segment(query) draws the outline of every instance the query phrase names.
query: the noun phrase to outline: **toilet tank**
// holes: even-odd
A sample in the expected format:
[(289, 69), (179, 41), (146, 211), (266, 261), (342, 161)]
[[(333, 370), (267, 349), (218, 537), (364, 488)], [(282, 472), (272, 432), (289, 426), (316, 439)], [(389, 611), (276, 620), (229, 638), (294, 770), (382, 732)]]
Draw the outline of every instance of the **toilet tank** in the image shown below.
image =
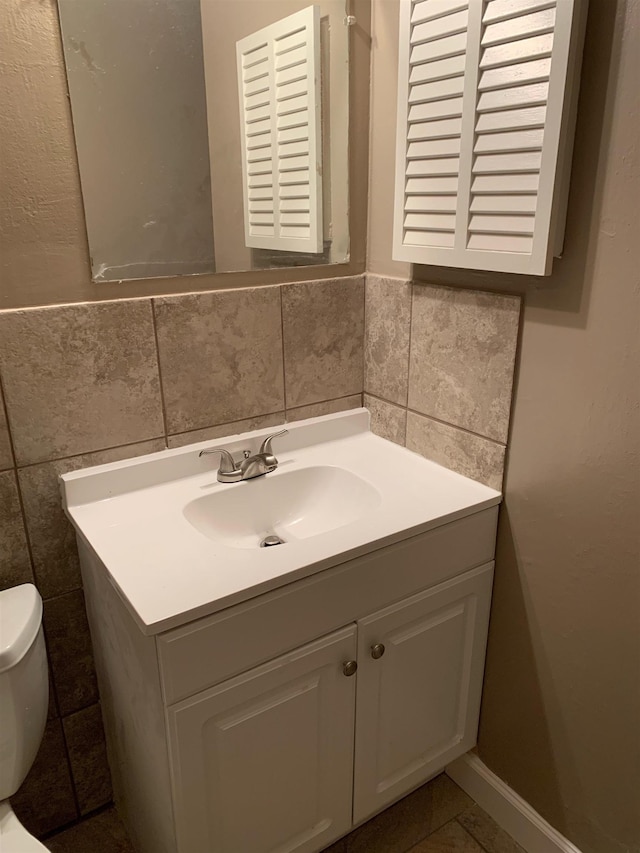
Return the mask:
[(25, 584), (0, 592), (0, 801), (9, 798), (18, 790), (33, 763), (40, 745), (46, 721), (48, 705), (48, 679), (45, 647), (42, 626), (42, 600), (33, 584)]

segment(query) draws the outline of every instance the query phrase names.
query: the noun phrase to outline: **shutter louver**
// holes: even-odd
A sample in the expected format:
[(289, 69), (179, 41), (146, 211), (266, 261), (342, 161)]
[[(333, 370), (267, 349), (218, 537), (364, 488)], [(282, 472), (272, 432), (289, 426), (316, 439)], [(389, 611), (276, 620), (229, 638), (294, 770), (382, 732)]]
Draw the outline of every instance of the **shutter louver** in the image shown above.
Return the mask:
[(409, 180), (404, 215), (405, 239), (414, 245), (449, 247), (454, 246), (455, 228), (455, 197), (458, 187), (459, 161), (461, 141), (463, 93), (468, 14), (468, 3), (443, 0), (423, 0), (412, 4), (409, 67), (409, 92), (408, 137), (406, 175)]
[(320, 104), (320, 7), (311, 6), (237, 42), (237, 51), (244, 189), (245, 239), (247, 247), (313, 253), (323, 252), (322, 217), (322, 150)]
[(570, 139), (575, 93), (565, 93), (570, 63), (579, 61), (585, 15), (574, 15), (577, 0), (401, 0), (401, 18), (394, 258), (420, 263), (548, 275), (561, 223), (552, 207), (563, 208), (559, 193), (568, 187), (556, 174), (563, 147)]

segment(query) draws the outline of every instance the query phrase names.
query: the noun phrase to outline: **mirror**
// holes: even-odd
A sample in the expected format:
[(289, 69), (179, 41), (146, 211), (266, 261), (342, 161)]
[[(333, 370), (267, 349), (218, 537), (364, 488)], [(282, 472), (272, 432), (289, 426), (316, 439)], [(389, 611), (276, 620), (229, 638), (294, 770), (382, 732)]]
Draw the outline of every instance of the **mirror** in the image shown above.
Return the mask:
[(341, 263), (349, 260), (348, 197), (349, 57), (345, 0), (233, 0), (58, 0), (67, 73), (94, 282)]

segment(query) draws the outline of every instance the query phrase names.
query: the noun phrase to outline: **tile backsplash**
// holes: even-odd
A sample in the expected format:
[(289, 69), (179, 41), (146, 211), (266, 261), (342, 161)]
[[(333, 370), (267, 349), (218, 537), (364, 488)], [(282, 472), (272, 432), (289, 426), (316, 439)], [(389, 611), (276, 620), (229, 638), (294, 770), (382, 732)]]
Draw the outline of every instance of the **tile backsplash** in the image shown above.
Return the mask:
[(363, 374), (364, 284), (362, 290), (344, 287), (341, 279), (282, 287), (284, 349), (286, 372), (285, 388), (287, 408), (306, 406), (330, 398), (336, 399), (362, 392)]
[(414, 285), (412, 307), (408, 407), (448, 423), (505, 444), (507, 437), (520, 305), (520, 297), (441, 287)]
[(361, 406), (363, 381), (364, 276), (316, 282), (0, 312), (0, 588), (35, 581), (44, 600), (44, 627), (49, 660), (51, 692), (48, 722), (39, 756), (13, 803), (19, 817), (32, 833), (42, 836), (108, 803), (112, 797), (98, 694), (74, 532), (63, 513), (57, 478), (63, 472), (256, 428)]
[(282, 348), (281, 287), (265, 287), (162, 298), (153, 301), (157, 333), (159, 362), (164, 399), (167, 433), (171, 434), (208, 427), (212, 424), (231, 422), (284, 409), (284, 371)]
[(19, 466), (72, 456), (103, 448), (125, 445), (162, 435), (164, 431), (151, 300), (129, 300), (98, 304), (85, 304), (0, 313), (0, 361), (6, 403), (16, 461)]
[(0, 312), (0, 588), (35, 581), (44, 600), (44, 626), (50, 665), (51, 698), (46, 732), (35, 766), (12, 803), (30, 832), (42, 836), (110, 802), (111, 787), (74, 531), (62, 511), (57, 477), (63, 472), (253, 429), (357, 407), (364, 403), (371, 411), (373, 429), (381, 435), (478, 480), (500, 489), (504, 464), (520, 308), (518, 297), (423, 285), (371, 275), (242, 289)]
[(402, 281), (368, 274), (366, 284), (365, 311), (365, 405), (371, 410), (373, 431), (432, 460), (497, 489), (501, 489), (508, 432), (520, 313), (520, 297)]

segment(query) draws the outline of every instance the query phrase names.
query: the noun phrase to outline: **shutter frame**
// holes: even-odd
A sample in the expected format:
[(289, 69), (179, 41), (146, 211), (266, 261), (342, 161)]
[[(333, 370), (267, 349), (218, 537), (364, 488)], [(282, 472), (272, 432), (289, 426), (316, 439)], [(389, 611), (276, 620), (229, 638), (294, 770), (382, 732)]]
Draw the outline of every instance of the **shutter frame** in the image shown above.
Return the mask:
[[(440, 32), (451, 30), (464, 12), (460, 0), (401, 0), (400, 24), (393, 259), (415, 263), (538, 275), (550, 275), (553, 257), (562, 247), (587, 0), (527, 0), (510, 5), (501, 0), (467, 0), (466, 33), (457, 33), (455, 42), (439, 43), (438, 30), (420, 30), (420, 53), (411, 46), (413, 11), (420, 6), (418, 18), (429, 20), (430, 7), (438, 5)], [(451, 78), (439, 91), (437, 82), (421, 102), (421, 114), (431, 113), (419, 131), (424, 147), (408, 149), (416, 138), (415, 82), (431, 74), (424, 66), (447, 50), (464, 51), (462, 102), (451, 100)], [(448, 120), (456, 109), (461, 111), (458, 170), (452, 157), (446, 165), (437, 163), (428, 143), (440, 138), (435, 132), (430, 138), (428, 123), (440, 119), (438, 106), (445, 103)], [(455, 231), (430, 231), (432, 220), (406, 217), (418, 207), (429, 208), (429, 195), (455, 196)], [(421, 200), (415, 176), (427, 172), (434, 176), (439, 165), (447, 166), (447, 181), (440, 181), (443, 192), (426, 184)], [(517, 209), (517, 193), (535, 195), (534, 211), (529, 199)], [(497, 200), (502, 193), (513, 196), (502, 211)], [(548, 79), (544, 81), (544, 61), (552, 54)], [(495, 73), (516, 66), (513, 78)], [(474, 210), (488, 206), (491, 210), (478, 216)], [(420, 151), (434, 159), (419, 162)], [(553, 25), (551, 50), (548, 33), (551, 21)], [(494, 205), (484, 202), (491, 195)], [(422, 231), (413, 230), (418, 222)]]

